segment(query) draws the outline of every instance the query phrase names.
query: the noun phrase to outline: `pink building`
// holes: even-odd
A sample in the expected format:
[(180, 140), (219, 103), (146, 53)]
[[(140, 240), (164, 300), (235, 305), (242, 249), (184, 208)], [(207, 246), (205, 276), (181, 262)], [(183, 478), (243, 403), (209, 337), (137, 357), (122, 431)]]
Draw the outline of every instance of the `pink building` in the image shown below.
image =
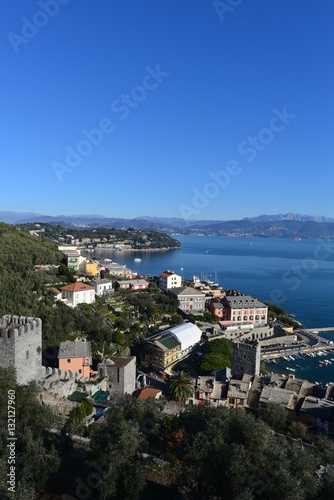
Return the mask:
[(85, 378), (90, 376), (92, 360), (91, 350), (89, 342), (85, 341), (73, 341), (71, 342), (61, 342), (59, 347), (58, 360), (59, 369), (64, 371), (68, 370), (77, 373), (81, 376)]
[(143, 290), (148, 289), (149, 284), (146, 280), (142, 280), (138, 279), (139, 280), (133, 279), (135, 280), (117, 281), (116, 284), (118, 288), (124, 289), (139, 290)]
[(268, 307), (257, 299), (247, 295), (245, 296), (233, 296), (225, 297), (219, 300), (213, 299), (208, 306), (211, 312), (220, 318), (222, 324), (229, 324), (227, 325), (236, 324), (249, 323), (258, 326), (267, 324)]

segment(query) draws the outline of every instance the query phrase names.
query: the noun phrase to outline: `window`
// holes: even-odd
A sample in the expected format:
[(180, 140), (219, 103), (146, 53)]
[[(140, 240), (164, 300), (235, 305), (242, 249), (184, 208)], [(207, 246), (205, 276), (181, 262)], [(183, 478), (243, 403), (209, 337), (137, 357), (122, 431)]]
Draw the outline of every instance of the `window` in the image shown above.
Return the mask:
[(71, 363), (71, 359), (67, 359), (67, 363)]
[(82, 372), (82, 369), (79, 369), (79, 374), (83, 373)]
[(29, 357), (29, 351), (26, 351), (26, 359), (30, 358)]

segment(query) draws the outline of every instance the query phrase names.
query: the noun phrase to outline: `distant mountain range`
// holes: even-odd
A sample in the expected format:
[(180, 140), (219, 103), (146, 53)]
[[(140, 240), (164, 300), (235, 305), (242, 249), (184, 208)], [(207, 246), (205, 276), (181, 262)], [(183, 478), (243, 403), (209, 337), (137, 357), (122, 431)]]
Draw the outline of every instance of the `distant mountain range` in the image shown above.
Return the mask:
[(285, 214), (269, 215), (264, 214), (256, 217), (249, 218), (245, 218), (242, 220), (250, 220), (256, 222), (280, 221), (286, 220), (303, 221), (305, 222), (310, 221), (325, 223), (324, 222), (334, 223), (334, 218), (327, 217), (319, 215), (313, 216), (302, 214), (289, 213)]
[(152, 230), (174, 234), (209, 235), (254, 237), (320, 238), (334, 238), (334, 219), (323, 216), (315, 216), (291, 213), (272, 215), (262, 215), (255, 217), (229, 221), (205, 220), (188, 220), (177, 218), (143, 216), (131, 219), (106, 217), (98, 214), (49, 216), (30, 212), (20, 212), (0, 211), (0, 221), (13, 224), (35, 223), (39, 222), (71, 228), (78, 228), (111, 227), (117, 229), (126, 229), (130, 227), (143, 230)]

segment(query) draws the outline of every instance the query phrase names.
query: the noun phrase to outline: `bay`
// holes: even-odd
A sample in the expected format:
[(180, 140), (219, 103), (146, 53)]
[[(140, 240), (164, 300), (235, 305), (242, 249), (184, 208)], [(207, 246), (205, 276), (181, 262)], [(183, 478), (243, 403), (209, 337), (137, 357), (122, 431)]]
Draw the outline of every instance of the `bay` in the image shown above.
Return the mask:
[[(296, 241), (288, 239), (275, 238), (203, 237), (202, 236), (176, 236), (182, 245), (180, 249), (158, 252), (126, 252), (96, 249), (91, 255), (96, 259), (109, 258), (136, 270), (140, 274), (158, 275), (167, 268), (181, 275), (190, 280), (193, 276), (204, 277), (212, 281), (218, 281), (221, 286), (252, 295), (263, 301), (271, 300), (282, 306), (307, 328), (316, 328), (334, 327), (334, 241), (326, 240), (306, 240)], [(286, 365), (296, 369), (295, 376), (315, 382), (327, 383), (334, 380), (334, 364), (320, 368), (316, 358), (288, 362), (280, 360), (277, 365), (266, 365), (266, 370), (287, 374)], [(334, 340), (334, 332), (323, 335), (330, 340)], [(135, 262), (133, 258), (140, 258), (142, 262)], [(327, 357), (334, 357), (334, 352)]]
[[(161, 252), (124, 252), (98, 249), (91, 255), (97, 259), (110, 258), (117, 262), (122, 263), (142, 274), (157, 275), (168, 268), (188, 279), (195, 275), (199, 277), (203, 276), (213, 281), (217, 280), (224, 288), (237, 289), (241, 292), (256, 296), (263, 301), (272, 300), (286, 309), (308, 328), (334, 327), (334, 242), (322, 240), (307, 240), (297, 241), (276, 238), (246, 238), (182, 236), (176, 236), (183, 246), (179, 249)], [(141, 262), (134, 262), (135, 257), (142, 258)]]

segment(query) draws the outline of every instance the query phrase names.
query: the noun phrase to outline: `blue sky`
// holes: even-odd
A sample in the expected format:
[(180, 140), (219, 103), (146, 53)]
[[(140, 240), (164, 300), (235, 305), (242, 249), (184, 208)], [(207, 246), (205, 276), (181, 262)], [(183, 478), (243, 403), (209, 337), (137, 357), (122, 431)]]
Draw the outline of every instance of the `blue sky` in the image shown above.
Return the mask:
[(265, 213), (294, 212), (334, 216), (332, 197), (334, 179), (333, 124), (334, 101), (333, 92), (334, 7), (331, 0), (271, 0), (220, 0), (119, 1), (111, 0), (47, 0), (20, 2), (6, 0), (0, 22), (2, 71), (0, 100), (1, 118), (1, 142), (0, 155), (2, 182), (0, 210), (31, 211), (53, 215), (61, 214), (98, 213), (112, 217), (133, 217), (144, 215), (184, 217), (192, 219), (233, 219)]

